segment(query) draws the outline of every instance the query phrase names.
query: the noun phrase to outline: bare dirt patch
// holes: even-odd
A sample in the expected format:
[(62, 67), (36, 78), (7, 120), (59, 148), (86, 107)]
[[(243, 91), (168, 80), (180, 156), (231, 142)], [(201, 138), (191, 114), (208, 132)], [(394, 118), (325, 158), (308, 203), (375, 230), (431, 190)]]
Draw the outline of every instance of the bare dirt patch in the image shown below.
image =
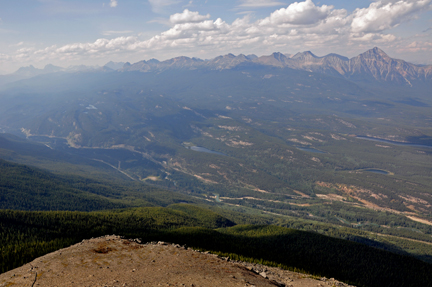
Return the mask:
[(432, 222), (427, 220), (423, 219), (413, 216), (407, 216), (407, 218), (411, 219), (411, 220), (425, 224), (430, 225), (432, 226)]
[[(68, 248), (62, 249), (39, 258), (28, 264), (0, 275), (0, 287), (11, 286), (42, 286), (46, 287), (81, 286), (105, 286), (109, 287), (128, 286), (221, 286), (240, 287), (249, 286), (287, 286), (300, 287), (333, 286), (349, 286), (333, 279), (320, 278), (322, 280), (316, 280), (307, 275), (260, 265), (241, 262), (232, 262), (227, 258), (223, 258), (204, 252), (199, 252), (174, 244), (160, 243), (139, 244), (139, 240), (129, 241), (116, 236), (106, 236), (81, 242)], [(110, 252), (94, 252), (101, 248)]]
[(310, 196), (306, 195), (306, 194), (296, 190), (293, 190), (293, 192), (301, 196), (302, 197), (306, 198), (310, 198)]

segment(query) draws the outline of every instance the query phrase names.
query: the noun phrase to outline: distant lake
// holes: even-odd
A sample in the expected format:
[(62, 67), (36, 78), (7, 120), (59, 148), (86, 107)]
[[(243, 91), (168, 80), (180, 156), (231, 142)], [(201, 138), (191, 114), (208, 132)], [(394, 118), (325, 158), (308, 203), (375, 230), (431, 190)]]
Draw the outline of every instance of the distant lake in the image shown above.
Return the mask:
[(387, 175), (391, 174), (387, 171), (378, 169), (365, 169), (361, 171), (363, 171), (376, 173), (381, 174)]
[(220, 197), (220, 195), (219, 194), (215, 194), (215, 201), (220, 203), (221, 202)]
[(194, 151), (208, 153), (220, 155), (224, 156), (228, 156), (226, 154), (210, 150), (206, 148), (202, 147), (194, 146), (190, 146), (192, 147), (187, 147), (187, 148), (192, 150)]
[(400, 142), (388, 140), (376, 138), (365, 136), (356, 136), (356, 138), (366, 140), (382, 142), (391, 144), (395, 145), (404, 146), (421, 147), (428, 148), (432, 148), (432, 146), (428, 145), (424, 145), (411, 143), (407, 142)]
[(304, 151), (315, 153), (325, 154), (326, 152), (318, 150), (313, 148), (303, 147), (297, 147), (297, 149)]

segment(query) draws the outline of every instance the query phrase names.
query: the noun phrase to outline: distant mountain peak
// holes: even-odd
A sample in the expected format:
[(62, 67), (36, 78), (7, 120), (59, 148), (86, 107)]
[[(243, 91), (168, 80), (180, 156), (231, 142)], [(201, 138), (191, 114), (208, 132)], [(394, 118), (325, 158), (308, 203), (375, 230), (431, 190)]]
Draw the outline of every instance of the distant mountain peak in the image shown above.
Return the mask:
[(279, 52), (274, 52), (272, 55), (273, 57), (278, 58), (285, 57), (285, 55)]
[(310, 51), (306, 51), (302, 53), (306, 54), (304, 55), (309, 55), (315, 58), (319, 58)]
[(153, 58), (149, 60), (148, 59), (147, 63), (154, 64), (159, 64), (160, 62), (160, 61), (154, 58)]
[(123, 62), (115, 62), (112, 61), (108, 62), (108, 63), (104, 65), (104, 67), (114, 70), (119, 70), (119, 69), (123, 68), (123, 67), (125, 63)]
[(382, 55), (387, 55), (384, 51), (377, 47), (373, 47), (375, 48), (371, 49), (374, 53)]
[(40, 70), (36, 68), (32, 65), (30, 65), (25, 67), (21, 67), (14, 73), (27, 73), (31, 71), (36, 71)]
[(374, 47), (374, 48), (367, 51), (359, 55), (361, 57), (368, 58), (372, 58), (379, 59), (377, 58), (386, 59), (391, 59), (384, 51), (377, 47)]
[(323, 57), (326, 58), (337, 58), (343, 61), (349, 61), (349, 58), (348, 58), (344, 56), (338, 55), (340, 54), (331, 53)]
[(287, 58), (285, 55), (279, 52), (276, 52), (272, 54), (271, 57), (272, 57), (278, 61), (284, 63)]
[(304, 59), (319, 58), (310, 51), (303, 51), (305, 52), (300, 52), (296, 54), (291, 58), (293, 59)]

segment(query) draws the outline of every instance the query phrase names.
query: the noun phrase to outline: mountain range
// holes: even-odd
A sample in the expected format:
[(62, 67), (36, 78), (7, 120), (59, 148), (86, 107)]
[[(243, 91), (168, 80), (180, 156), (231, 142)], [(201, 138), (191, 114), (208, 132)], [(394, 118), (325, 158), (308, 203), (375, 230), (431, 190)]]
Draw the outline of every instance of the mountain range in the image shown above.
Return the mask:
[(350, 59), (334, 53), (321, 57), (314, 55), (311, 51), (300, 52), (294, 55), (284, 54), (277, 52), (267, 56), (245, 55), (241, 54), (236, 56), (232, 54), (223, 55), (207, 60), (182, 56), (163, 61), (155, 59), (145, 60), (135, 63), (109, 62), (102, 67), (81, 65), (64, 68), (48, 65), (43, 69), (38, 69), (32, 66), (23, 67), (12, 74), (0, 77), (0, 83), (9, 82), (44, 74), (59, 72), (78, 72), (99, 71), (110, 72), (114, 71), (125, 72), (160, 72), (175, 69), (181, 69), (194, 70), (198, 69), (219, 70), (227, 70), (247, 66), (255, 67), (266, 66), (306, 71), (326, 74), (344, 78), (352, 81), (389, 83), (412, 87), (417, 81), (428, 82), (432, 80), (432, 65), (423, 66), (410, 63), (403, 60), (391, 58), (380, 48), (376, 47)]
[(161, 71), (169, 69), (196, 69), (203, 68), (219, 70), (232, 69), (242, 65), (260, 65), (322, 73), (339, 76), (349, 79), (358, 80), (374, 80), (382, 82), (395, 82), (405, 85), (412, 85), (411, 81), (416, 80), (432, 80), (432, 66), (420, 66), (409, 63), (405, 61), (391, 58), (383, 51), (376, 47), (350, 59), (336, 54), (330, 54), (322, 57), (318, 57), (309, 51), (304, 52), (293, 55), (286, 55), (277, 52), (267, 56), (258, 57), (254, 55), (250, 55), (246, 56), (242, 54), (237, 56), (229, 54), (205, 61), (197, 58), (179, 57), (161, 62), (154, 59), (147, 61), (141, 61), (134, 64), (126, 63), (119, 71), (135, 71), (146, 72)]

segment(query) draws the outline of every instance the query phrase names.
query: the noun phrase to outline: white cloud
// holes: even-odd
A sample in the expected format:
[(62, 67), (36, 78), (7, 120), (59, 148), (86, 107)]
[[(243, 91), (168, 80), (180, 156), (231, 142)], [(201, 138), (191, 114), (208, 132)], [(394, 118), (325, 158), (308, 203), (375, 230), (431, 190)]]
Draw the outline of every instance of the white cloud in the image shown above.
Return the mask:
[(241, 2), (241, 4), (237, 6), (239, 7), (252, 8), (258, 7), (257, 8), (267, 7), (280, 6), (285, 5), (285, 3), (273, 1), (271, 0), (240, 0)]
[[(230, 52), (251, 53), (265, 53), (277, 51), (320, 50), (345, 53), (349, 46), (357, 52), (375, 45), (382, 47), (394, 47), (405, 43), (400, 39), (386, 30), (411, 19), (426, 9), (432, 0), (387, 2), (378, 1), (371, 4), (368, 8), (356, 10), (352, 13), (326, 5), (316, 5), (310, 0), (306, 0), (302, 2), (296, 2), (285, 8), (276, 10), (267, 17), (252, 22), (251, 17), (247, 15), (234, 21), (230, 24), (220, 19), (212, 20), (210, 15), (202, 15), (197, 12), (186, 9), (181, 13), (173, 14), (169, 19), (171, 27), (165, 31), (144, 40), (137, 36), (123, 36), (131, 31), (105, 31), (104, 35), (124, 34), (111, 40), (102, 38), (90, 43), (75, 43), (59, 47), (53, 46), (37, 50), (18, 50), (12, 57), (17, 61), (24, 61), (31, 58), (35, 61), (46, 61), (54, 59), (65, 61), (92, 59), (111, 59), (120, 55), (141, 58), (147, 55), (160, 58), (169, 55), (181, 55), (210, 57)], [(430, 48), (429, 41), (418, 40), (410, 49), (423, 51)], [(381, 14), (379, 18), (367, 16)], [(173, 1), (161, 1), (166, 4)]]
[(112, 35), (121, 34), (125, 35), (123, 34), (130, 34), (134, 32), (130, 30), (116, 31), (108, 30), (110, 31), (104, 31), (103, 30), (102, 35), (108, 35), (106, 36)]
[(279, 9), (274, 12), (268, 17), (264, 19), (259, 23), (262, 25), (274, 25), (287, 24), (302, 25), (313, 24), (318, 22), (326, 18), (330, 14), (334, 7), (332, 6), (323, 5), (320, 7), (316, 6), (311, 0), (307, 0), (303, 2), (296, 2), (290, 5), (286, 8)]
[(9, 55), (0, 53), (0, 59), (3, 60), (7, 60), (11, 57)]
[(428, 42), (423, 42), (415, 41), (405, 47), (399, 49), (400, 52), (410, 52), (414, 53), (423, 52), (432, 52), (432, 41)]
[(187, 9), (186, 9), (181, 13), (177, 13), (173, 15), (170, 16), (170, 22), (173, 24), (189, 23), (196, 22), (200, 22), (206, 20), (210, 18), (210, 14), (205, 15), (201, 15), (200, 16), (198, 12), (192, 12)]
[(152, 8), (152, 11), (156, 13), (164, 13), (166, 8), (172, 5), (180, 3), (180, 1), (178, 0), (148, 0), (148, 1)]
[(353, 41), (362, 42), (371, 42), (379, 44), (380, 43), (386, 43), (395, 41), (397, 39), (394, 35), (390, 34), (367, 33), (366, 33), (362, 33), (358, 34), (354, 34), (350, 37)]
[(110, 0), (110, 7), (117, 7), (118, 3), (117, 0)]
[(379, 32), (398, 26), (400, 23), (405, 22), (414, 18), (421, 12), (430, 9), (432, 0), (402, 0), (400, 1), (378, 1), (370, 4), (369, 8), (356, 9), (353, 14), (354, 17), (351, 25), (353, 32)]

